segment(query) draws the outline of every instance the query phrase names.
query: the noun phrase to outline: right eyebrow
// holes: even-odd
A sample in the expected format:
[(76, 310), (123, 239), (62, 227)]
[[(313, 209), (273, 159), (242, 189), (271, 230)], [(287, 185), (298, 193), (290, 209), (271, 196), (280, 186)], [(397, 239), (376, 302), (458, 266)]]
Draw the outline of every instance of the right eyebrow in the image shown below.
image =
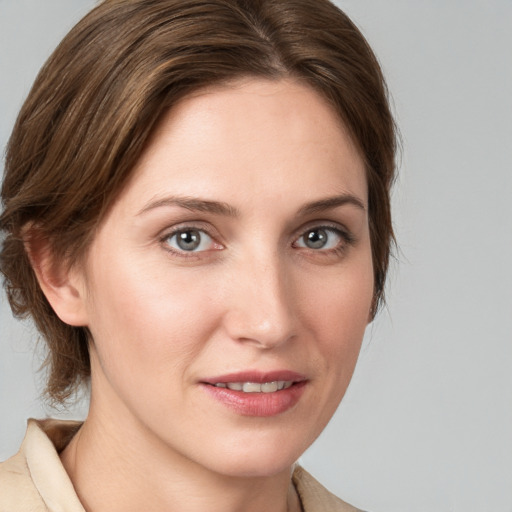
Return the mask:
[(192, 211), (209, 213), (231, 217), (240, 217), (240, 212), (236, 208), (224, 202), (215, 201), (203, 199), (184, 196), (170, 196), (153, 200), (144, 206), (136, 215), (141, 215), (156, 208), (177, 206)]

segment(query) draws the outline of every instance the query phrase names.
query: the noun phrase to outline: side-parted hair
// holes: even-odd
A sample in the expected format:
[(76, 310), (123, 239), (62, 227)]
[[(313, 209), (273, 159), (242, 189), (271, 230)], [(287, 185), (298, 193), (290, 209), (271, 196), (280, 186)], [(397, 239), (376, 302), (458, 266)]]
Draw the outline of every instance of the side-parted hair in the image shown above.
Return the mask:
[(394, 241), (390, 210), (390, 189), (395, 173), (396, 134), (383, 75), (376, 58), (364, 37), (348, 17), (328, 0), (104, 0), (69, 32), (40, 72), (22, 108), (9, 141), (1, 196), (3, 207), (0, 224), (3, 235), (0, 266), (10, 304), (15, 316), (31, 316), (48, 346), (48, 369), (47, 396), (61, 403), (90, 375), (87, 328), (67, 325), (56, 316), (40, 287), (24, 247), (29, 227), (48, 243), (54, 256), (70, 266), (81, 262), (103, 217), (126, 184), (152, 132), (164, 112), (191, 93), (199, 89), (247, 77), (277, 80), (289, 77), (303, 81), (328, 101), (348, 130), (365, 163), (368, 186), (368, 206), (375, 285), (373, 315), (382, 301), (390, 251)]

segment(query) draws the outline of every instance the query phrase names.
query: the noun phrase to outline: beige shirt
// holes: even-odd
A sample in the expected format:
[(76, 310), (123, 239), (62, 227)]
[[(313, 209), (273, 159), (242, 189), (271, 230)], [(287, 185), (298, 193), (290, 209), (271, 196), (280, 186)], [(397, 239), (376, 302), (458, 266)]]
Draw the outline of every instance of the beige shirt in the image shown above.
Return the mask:
[[(82, 424), (77, 422), (50, 420), (41, 421), (29, 420), (26, 435), (18, 454), (0, 464), (0, 512), (85, 512), (78, 498), (71, 482), (58, 456)], [(358, 510), (342, 501), (329, 492), (301, 467), (297, 467), (293, 474), (293, 482), (299, 495), (304, 512), (358, 512)]]

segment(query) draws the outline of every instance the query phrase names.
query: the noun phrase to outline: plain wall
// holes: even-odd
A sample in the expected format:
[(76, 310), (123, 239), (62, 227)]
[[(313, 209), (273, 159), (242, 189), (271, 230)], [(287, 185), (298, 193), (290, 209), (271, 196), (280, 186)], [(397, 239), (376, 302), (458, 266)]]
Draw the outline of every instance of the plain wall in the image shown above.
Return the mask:
[[(336, 3), (352, 16), (375, 50), (387, 76), (403, 141), (403, 154), (394, 199), (394, 215), (400, 251), (390, 277), (387, 307), (369, 328), (354, 377), (344, 401), (326, 431), (300, 461), (324, 484), (349, 502), (373, 512), (472, 511), (512, 512), (512, 253), (512, 2), (508, 0), (429, 0), (341, 0)], [(94, 3), (90, 0), (0, 0), (0, 146), (3, 150), (17, 113), (40, 66), (61, 38)], [(24, 433), (26, 417), (56, 415), (39, 401), (40, 386), (34, 372), (41, 360), (31, 353), (36, 335), (30, 325), (13, 321), (4, 294), (0, 300), (0, 461), (16, 451)], [(84, 415), (87, 405), (81, 404), (67, 415)]]

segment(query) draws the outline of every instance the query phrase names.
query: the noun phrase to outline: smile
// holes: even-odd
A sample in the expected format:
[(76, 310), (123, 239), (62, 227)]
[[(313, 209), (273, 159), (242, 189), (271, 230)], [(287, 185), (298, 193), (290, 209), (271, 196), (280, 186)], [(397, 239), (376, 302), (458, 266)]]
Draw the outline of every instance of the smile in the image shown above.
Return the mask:
[(290, 388), (294, 382), (292, 381), (285, 381), (281, 380), (279, 381), (274, 381), (261, 383), (249, 382), (229, 382), (225, 383), (221, 382), (215, 384), (215, 387), (222, 388), (226, 388), (235, 391), (241, 391), (245, 393), (272, 393)]
[(214, 401), (223, 405), (230, 411), (243, 416), (262, 417), (276, 416), (293, 408), (299, 401), (309, 384), (309, 380), (306, 376), (293, 371), (282, 370), (267, 372), (263, 371), (247, 371), (234, 373), (206, 379), (201, 382), (202, 388)]

